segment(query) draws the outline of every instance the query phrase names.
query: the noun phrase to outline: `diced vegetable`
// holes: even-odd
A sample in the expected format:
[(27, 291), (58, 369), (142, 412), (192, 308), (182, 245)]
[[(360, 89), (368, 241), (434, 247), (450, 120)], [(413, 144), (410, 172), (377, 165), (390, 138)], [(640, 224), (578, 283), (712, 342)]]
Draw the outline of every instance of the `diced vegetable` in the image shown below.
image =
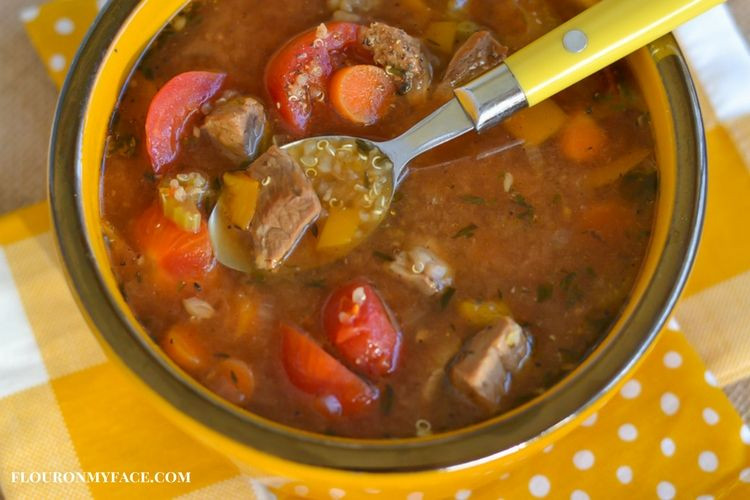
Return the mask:
[(246, 363), (240, 360), (232, 358), (222, 360), (218, 363), (210, 370), (206, 376), (205, 381), (206, 386), (218, 395), (234, 404), (239, 405), (246, 404), (252, 397), (255, 387), (255, 379), (252, 371)]
[(423, 26), (429, 22), (433, 15), (433, 9), (429, 6), (425, 0), (402, 0), (399, 4), (409, 11), (409, 21), (419, 26)]
[(170, 220), (165, 217), (158, 203), (153, 203), (135, 222), (133, 228), (135, 242), (139, 249), (162, 270), (166, 271), (171, 277), (184, 279), (200, 277), (212, 268), (214, 262), (213, 251), (209, 237), (206, 222), (202, 221), (198, 232), (194, 233), (184, 231)]
[(359, 226), (360, 218), (358, 211), (353, 209), (339, 208), (331, 208), (327, 219), (320, 234), (317, 244), (317, 251), (344, 247), (352, 243), (356, 231)]
[(336, 347), (347, 362), (358, 370), (372, 376), (382, 376), (394, 371), (397, 365), (401, 346), (401, 335), (392, 320), (381, 298), (373, 286), (364, 280), (356, 280), (341, 287), (332, 293), (323, 308), (323, 325), (330, 341)]
[(208, 190), (208, 181), (199, 173), (193, 172), (186, 174), (179, 174), (173, 178), (166, 178), (159, 184), (159, 193), (164, 215), (182, 229), (186, 231), (195, 233), (200, 230), (201, 220), (201, 213), (198, 207)]
[(228, 172), (223, 175), (223, 190), (222, 194), (226, 196), (223, 205), (227, 211), (228, 218), (233, 225), (243, 230), (248, 230), (251, 222), (255, 213), (260, 190), (260, 185), (258, 181), (252, 178), (245, 172)]
[(147, 115), (145, 127), (146, 133), (146, 145), (154, 171), (158, 173), (177, 156), (179, 145), (179, 140), (185, 125), (191, 116), (199, 109), (201, 105), (208, 101), (218, 93), (226, 78), (226, 74), (200, 71), (192, 71), (177, 75), (165, 84), (154, 97), (150, 104)]
[(474, 325), (479, 326), (488, 326), (494, 324), (504, 317), (511, 316), (511, 311), (504, 301), (497, 299), (496, 300), (478, 301), (467, 300), (460, 302), (458, 307), (459, 313), (462, 317)]
[[(343, 416), (360, 414), (374, 407), (373, 403), (378, 400), (379, 391), (361, 379), (328, 353), (306, 334), (290, 324), (281, 323), (282, 345), (282, 362), (290, 381), (304, 392), (326, 399), (334, 398), (340, 406)], [(329, 404), (329, 408), (337, 406)]]
[(210, 358), (209, 354), (200, 342), (198, 333), (193, 325), (181, 323), (172, 326), (161, 340), (160, 344), (165, 353), (179, 366), (187, 372), (193, 375), (199, 374), (207, 368)]
[(611, 200), (598, 203), (584, 209), (580, 216), (579, 223), (583, 231), (593, 234), (596, 238), (611, 244), (621, 241), (625, 235), (628, 221), (633, 221), (632, 209), (616, 201)]
[(296, 133), (304, 133), (310, 119), (314, 100), (324, 97), (333, 68), (331, 56), (352, 47), (357, 47), (361, 26), (357, 24), (345, 22), (330, 22), (298, 35), (273, 56), (266, 69), (265, 82), (276, 108), (287, 125)]
[(462, 43), (468, 39), (472, 35), (483, 28), (476, 23), (468, 20), (464, 20), (457, 23), (456, 28), (456, 33), (455, 35), (457, 43)]
[(588, 162), (597, 158), (603, 150), (607, 141), (607, 137), (605, 132), (592, 117), (583, 112), (579, 112), (571, 116), (562, 130), (560, 137), (560, 145), (563, 153), (569, 160), (580, 162)]
[(614, 182), (624, 175), (644, 160), (649, 155), (649, 151), (644, 148), (636, 148), (610, 162), (610, 163), (587, 172), (585, 179), (587, 185), (593, 188), (597, 188)]
[(376, 122), (386, 114), (395, 94), (395, 88), (390, 78), (384, 69), (373, 65), (356, 65), (343, 68), (335, 72), (331, 78), (329, 88), (330, 101), (337, 113), (344, 118), (354, 123), (362, 125), (370, 125)]
[(564, 111), (551, 99), (547, 99), (530, 108), (520, 111), (503, 122), (503, 127), (515, 137), (522, 140), (528, 145), (533, 146), (541, 144), (561, 129), (567, 117)]
[(447, 55), (452, 55), (457, 33), (457, 23), (452, 21), (432, 22), (425, 31), (424, 38), (430, 45), (438, 49), (443, 53)]

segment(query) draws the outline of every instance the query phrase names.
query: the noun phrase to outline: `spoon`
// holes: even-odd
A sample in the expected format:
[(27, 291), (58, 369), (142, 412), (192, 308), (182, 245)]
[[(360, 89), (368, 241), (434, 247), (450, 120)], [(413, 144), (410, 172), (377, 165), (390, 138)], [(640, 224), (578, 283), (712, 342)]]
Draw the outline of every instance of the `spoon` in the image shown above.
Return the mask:
[[(717, 0), (603, 0), (508, 57), (504, 62), (464, 85), (454, 89), (454, 97), (401, 135), (391, 140), (379, 142), (347, 136), (326, 136), (307, 138), (282, 146), (286, 150), (303, 147), (308, 143), (355, 141), (366, 149), (380, 152), (392, 164), (391, 185), (388, 202), (408, 173), (407, 165), (412, 159), (429, 150), (473, 130), (479, 133), (497, 124), (521, 109), (532, 106), (542, 101), (634, 51), (721, 2)], [(217, 259), (224, 265), (245, 272), (253, 272), (255, 267), (245, 248), (227, 231), (220, 199), (209, 220), (209, 231)], [(348, 250), (365, 239), (368, 234), (362, 234)], [(386, 209), (378, 222), (388, 213)], [(332, 254), (330, 260), (340, 255)]]

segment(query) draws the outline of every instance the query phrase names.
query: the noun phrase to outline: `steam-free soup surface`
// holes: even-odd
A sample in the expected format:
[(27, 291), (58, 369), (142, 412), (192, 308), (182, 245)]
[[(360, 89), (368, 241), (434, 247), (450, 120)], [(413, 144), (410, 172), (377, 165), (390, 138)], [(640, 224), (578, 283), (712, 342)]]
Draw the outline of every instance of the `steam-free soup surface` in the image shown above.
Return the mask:
[[(370, 236), (354, 235), (375, 208), (362, 206), (350, 234), (333, 223), (335, 211), (352, 214), (320, 189), (323, 170), (312, 173), (299, 163), (304, 151), (293, 158), (311, 188), (309, 212), (298, 218), (302, 241), (287, 254), (252, 273), (241, 273), (215, 261), (205, 227), (209, 211), (220, 195), (234, 208), (232, 231), (245, 237), (250, 253), (263, 217), (273, 218), (272, 197), (264, 201), (265, 178), (252, 178), (260, 160), (275, 168), (274, 147), (302, 137), (341, 133), (382, 140), (396, 136), (450, 98), (450, 81), (444, 77), (452, 57), (477, 31), (490, 36), (496, 50), (494, 63), (575, 14), (577, 2), (538, 0), (471, 0), (464, 2), (422, 0), (298, 1), (219, 0), (194, 2), (168, 26), (141, 60), (126, 86), (112, 122), (102, 181), (102, 205), (113, 270), (121, 284), (121, 291), (142, 325), (183, 370), (224, 398), (264, 417), (297, 427), (334, 435), (381, 438), (419, 435), (462, 427), (504, 412), (536, 396), (574, 369), (603, 336), (621, 311), (636, 278), (649, 241), (657, 182), (650, 123), (641, 95), (625, 65), (612, 66), (483, 135), (471, 133), (418, 159)], [(332, 19), (355, 25), (351, 47), (330, 50), (330, 72), (318, 87), (301, 88), (310, 105), (306, 119), (285, 87), (269, 89), (269, 66), (284, 46), (312, 29), (311, 41), (334, 31)], [(175, 76), (196, 71), (207, 73), (203, 98), (179, 117), (167, 116), (171, 129), (148, 130), (151, 101)], [(400, 29), (417, 43), (429, 74), (421, 74), (419, 65), (402, 68), (381, 61), (362, 37), (378, 40), (374, 22)], [(233, 114), (232, 106), (261, 113), (256, 137), (234, 148), (205, 125), (213, 120), (223, 127), (221, 109)], [(303, 252), (314, 253), (324, 265), (310, 267), (296, 264)], [(336, 71), (360, 64), (371, 69), (343, 75), (332, 85)], [(367, 89), (365, 101), (352, 100), (349, 84)], [(326, 144), (304, 158), (319, 167)], [(154, 134), (176, 139), (158, 151)], [(362, 182), (368, 195), (377, 178), (365, 176)], [(362, 345), (347, 344), (346, 335), (361, 335)], [(255, 213), (243, 212), (255, 192)]]

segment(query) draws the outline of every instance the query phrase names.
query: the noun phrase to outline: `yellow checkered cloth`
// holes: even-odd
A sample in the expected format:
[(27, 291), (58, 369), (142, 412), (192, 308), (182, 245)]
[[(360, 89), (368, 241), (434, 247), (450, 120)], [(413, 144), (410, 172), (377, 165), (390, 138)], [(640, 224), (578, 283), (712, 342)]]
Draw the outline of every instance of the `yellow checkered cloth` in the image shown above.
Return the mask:
[[(633, 498), (750, 498), (750, 433), (719, 387), (750, 375), (750, 232), (746, 221), (750, 206), (750, 165), (736, 131), (713, 101), (711, 88), (707, 88), (704, 109), (719, 109), (709, 117), (708, 143), (710, 174), (707, 222), (696, 268), (676, 314), (684, 333), (673, 320), (627, 383), (598, 413), (539, 454), (515, 463), (482, 490), (455, 492), (459, 498)], [(0, 218), (0, 398), (0, 491), (9, 498), (153, 498), (182, 496), (200, 498), (257, 498), (267, 494), (260, 479), (241, 475), (237, 466), (228, 458), (196, 441), (150, 407), (138, 390), (107, 360), (83, 319), (65, 283), (55, 251), (45, 203)], [(58, 0), (22, 15), (31, 39), (47, 63), (51, 76), (60, 81), (74, 50), (97, 9), (95, 0)], [(70, 482), (56, 483), (25, 482), (33, 472), (115, 472), (190, 472), (190, 482), (166, 484)], [(306, 491), (303, 485), (288, 485), (275, 492), (283, 497)], [(690, 29), (680, 36), (689, 45)], [(701, 62), (691, 58), (698, 72)], [(745, 117), (733, 116), (735, 125)]]

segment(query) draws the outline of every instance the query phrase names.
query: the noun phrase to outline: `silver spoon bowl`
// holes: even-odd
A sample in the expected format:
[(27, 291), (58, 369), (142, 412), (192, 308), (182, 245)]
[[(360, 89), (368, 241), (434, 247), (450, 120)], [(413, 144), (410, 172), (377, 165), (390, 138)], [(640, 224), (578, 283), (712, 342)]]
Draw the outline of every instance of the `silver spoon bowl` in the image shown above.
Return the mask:
[[(392, 165), (390, 196), (384, 209), (386, 215), (394, 194), (407, 175), (409, 162), (423, 153), (472, 130), (479, 132), (501, 121), (515, 112), (527, 106), (526, 97), (515, 79), (506, 66), (502, 64), (462, 87), (454, 89), (455, 97), (396, 138), (380, 142), (343, 135), (310, 137), (284, 145), (281, 149), (291, 150), (312, 142), (329, 141), (355, 141), (359, 144), (367, 145), (367, 149), (379, 151)], [(249, 274), (257, 270), (249, 248), (227, 222), (220, 198), (209, 219), (209, 233), (217, 260), (226, 266)], [(297, 267), (313, 267), (330, 261), (341, 256), (341, 252), (333, 252), (328, 255)], [(367, 233), (359, 236), (353, 244), (346, 247), (347, 252), (365, 240), (375, 227), (371, 227)]]

